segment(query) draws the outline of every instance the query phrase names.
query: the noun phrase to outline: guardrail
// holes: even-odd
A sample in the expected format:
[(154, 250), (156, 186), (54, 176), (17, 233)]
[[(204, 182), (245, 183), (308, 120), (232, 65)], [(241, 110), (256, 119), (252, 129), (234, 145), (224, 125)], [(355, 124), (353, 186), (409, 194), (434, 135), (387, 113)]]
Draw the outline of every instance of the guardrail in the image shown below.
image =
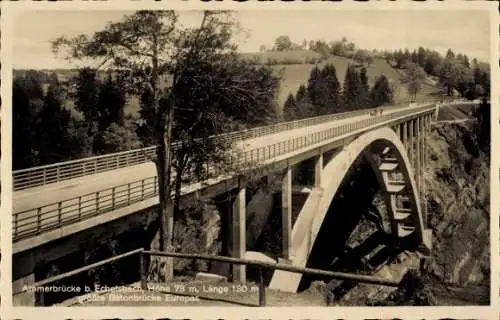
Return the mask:
[[(13, 190), (16, 191), (57, 182), (131, 166), (144, 163), (150, 161), (156, 157), (156, 147), (152, 146), (144, 148), (104, 155), (68, 161), (47, 165), (13, 171)], [(370, 113), (374, 109), (365, 109), (363, 110), (332, 114), (260, 127), (241, 131), (228, 133), (210, 137), (208, 139), (221, 139), (235, 141), (260, 137), (281, 132), (310, 126)], [(174, 142), (171, 147), (175, 151), (179, 144)], [(383, 109), (393, 109), (399, 106), (390, 106)]]
[[(146, 256), (160, 256), (177, 258), (192, 259), (230, 263), (232, 265), (249, 265), (258, 267), (259, 275), (259, 302), (258, 306), (262, 307), (266, 305), (266, 296), (263, 273), (264, 269), (280, 270), (297, 273), (330, 277), (334, 279), (344, 280), (379, 285), (396, 287), (400, 284), (398, 282), (367, 275), (361, 275), (342, 272), (338, 272), (309, 268), (304, 268), (286, 264), (264, 262), (255, 260), (242, 259), (230, 257), (199, 254), (180, 253), (155, 251), (147, 251), (142, 248), (140, 248), (91, 264), (87, 266), (52, 277), (35, 283), (30, 286), (35, 289), (35, 291), (38, 296), (38, 306), (45, 306), (45, 292), (44, 288), (52, 284), (57, 281), (63, 280), (101, 266), (109, 264), (130, 256), (139, 255), (139, 265), (140, 289), (146, 292), (149, 292), (147, 277), (147, 265)], [(31, 289), (26, 288), (18, 292), (14, 292), (14, 295), (26, 293)], [(329, 305), (328, 292), (325, 292), (325, 299), (326, 305)], [(175, 294), (175, 288), (172, 291), (162, 292), (168, 294)], [(85, 293), (85, 290), (80, 291)]]
[[(57, 202), (37, 208), (13, 213), (13, 240), (16, 241), (39, 234), (46, 231), (57, 228), (95, 216), (154, 197), (158, 195), (157, 177), (154, 176), (126, 184), (113, 187)], [(429, 106), (421, 106), (399, 111), (333, 127), (317, 132), (242, 152), (233, 151), (229, 154), (231, 167), (235, 170), (255, 165), (318, 143), (362, 131), (370, 130), (376, 126), (385, 125), (389, 122), (405, 119), (409, 116), (415, 116), (424, 112), (434, 112), (436, 108)], [(224, 172), (215, 165), (209, 168), (210, 174), (207, 178), (220, 176)]]

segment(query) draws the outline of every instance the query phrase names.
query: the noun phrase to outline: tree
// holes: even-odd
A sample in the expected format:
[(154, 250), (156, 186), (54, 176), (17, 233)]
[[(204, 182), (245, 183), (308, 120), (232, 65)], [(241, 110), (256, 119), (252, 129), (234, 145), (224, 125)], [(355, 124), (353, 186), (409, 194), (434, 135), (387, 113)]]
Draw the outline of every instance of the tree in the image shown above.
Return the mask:
[(411, 62), (418, 65), (418, 53), (414, 50), (413, 52), (412, 50), (411, 57)]
[(491, 134), (491, 107), (489, 103), (485, 97), (481, 101), (480, 106), (476, 109), (475, 115), (478, 120), (479, 129), (478, 136), (480, 144), (481, 149), (489, 155), (490, 154)]
[(446, 53), (445, 57), (447, 60), (451, 60), (455, 59), (455, 55), (453, 51), (450, 49), (448, 49)]
[(484, 90), (485, 90), (485, 94), (489, 94), (490, 90), (490, 70), (489, 65), (481, 63), (476, 63), (475, 65), (474, 63), (473, 74), (473, 82), (476, 84), (481, 85)]
[(276, 51), (284, 51), (291, 50), (292, 46), (292, 42), (289, 37), (290, 36), (283, 35), (276, 38), (273, 50)]
[(425, 72), (430, 75), (438, 75), (438, 71), (442, 58), (439, 53), (435, 51), (431, 51), (427, 56), (424, 67)]
[(41, 164), (48, 164), (62, 161), (67, 159), (68, 155), (68, 151), (69, 139), (67, 129), (70, 119), (70, 115), (69, 111), (63, 108), (61, 98), (61, 88), (56, 84), (49, 86), (47, 93), (44, 99), (44, 104), (42, 109), (39, 114), (41, 126), (38, 126), (36, 131), (39, 141), (39, 156)]
[(333, 64), (327, 64), (321, 69), (316, 66), (312, 69), (309, 77), (307, 91), (312, 103), (316, 108), (316, 112), (312, 116), (338, 112), (340, 101), (340, 84), (336, 75), (336, 70)]
[(106, 153), (125, 151), (140, 148), (141, 146), (141, 142), (134, 129), (130, 124), (121, 125), (115, 122), (114, 122), (109, 125), (101, 135), (101, 146), (102, 150)]
[(373, 87), (370, 94), (371, 96), (372, 107), (377, 107), (386, 104), (393, 104), (393, 92), (391, 88), (388, 80), (386, 76), (382, 75), (377, 78)]
[[(322, 106), (324, 95), (324, 87), (322, 81), (321, 72), (320, 67), (316, 65), (311, 69), (308, 81), (307, 88), (307, 92), (312, 104), (318, 107), (318, 110)], [(317, 114), (321, 114), (318, 111)]]
[(75, 102), (75, 108), (82, 113), (86, 121), (98, 121), (99, 115), (99, 100), (100, 82), (96, 76), (96, 70), (87, 67), (80, 70), (74, 80), (75, 85), (75, 89), (72, 95)]
[[(318, 108), (312, 104), (311, 99), (307, 91), (307, 88), (302, 84), (297, 91), (295, 102), (295, 106), (291, 111), (287, 111), (290, 120), (295, 120), (307, 118), (312, 117), (318, 115)], [(287, 110), (290, 110), (291, 100), (288, 104)]]
[(343, 99), (343, 104), (345, 107), (345, 111), (349, 111), (356, 110), (361, 108), (360, 104), (359, 93), (361, 89), (361, 85), (359, 75), (354, 66), (350, 65), (347, 69), (343, 85), (342, 95)]
[[(121, 70), (129, 70), (128, 86), (131, 91), (141, 94), (149, 89), (153, 125), (151, 129), (157, 145), (156, 165), (158, 174), (160, 203), (158, 215), (159, 227), (159, 249), (172, 251), (173, 225), (180, 196), (180, 184), (186, 176), (182, 170), (191, 167), (194, 174), (206, 177), (213, 168), (205, 165), (209, 159), (216, 162), (226, 154), (227, 142), (205, 138), (232, 128), (232, 119), (242, 122), (250, 120), (254, 123), (276, 117), (275, 94), (279, 81), (270, 68), (255, 66), (240, 60), (235, 51), (236, 47), (230, 42), (234, 29), (229, 12), (204, 11), (198, 28), (178, 30), (177, 26), (178, 16), (174, 11), (139, 11), (125, 17), (122, 21), (108, 24), (102, 31), (98, 31), (90, 38), (84, 35), (72, 39), (60, 38), (53, 43), (56, 49), (65, 46), (71, 49), (70, 56), (77, 58), (99, 58), (103, 64), (108, 62)], [(154, 261), (166, 272), (160, 271), (169, 280), (172, 276), (172, 260), (167, 259), (165, 264), (159, 260)], [(174, 138), (179, 139), (175, 158), (170, 145)], [(175, 170), (175, 179), (171, 185), (172, 170)], [(174, 187), (174, 200), (169, 196)], [(160, 80), (168, 82), (168, 86), (161, 84)]]
[(423, 68), (425, 67), (426, 62), (427, 58), (427, 54), (426, 50), (422, 47), (419, 47), (417, 53), (417, 64)]
[(137, 133), (143, 144), (143, 145), (148, 146), (154, 145), (157, 140), (154, 135), (155, 117), (155, 111), (153, 107), (153, 93), (149, 88), (145, 88), (141, 94), (139, 98), (139, 112), (141, 120), (139, 124), (138, 123)]
[(330, 48), (326, 42), (319, 40), (315, 41), (310, 42), (310, 50), (314, 51), (320, 54), (323, 58), (328, 57), (331, 51)]
[(286, 121), (290, 121), (295, 119), (296, 106), (296, 102), (294, 96), (290, 93), (287, 98), (284, 104), (283, 111), (283, 116), (285, 120)]
[(94, 155), (93, 147), (94, 143), (94, 137), (95, 135), (94, 128), (89, 128), (94, 125), (84, 120), (78, 120), (71, 116), (67, 129), (68, 138), (69, 142), (67, 150), (68, 148), (68, 159), (75, 159), (84, 157), (88, 157)]
[(439, 79), (441, 84), (447, 88), (447, 92), (448, 96), (452, 96), (453, 88), (459, 91), (461, 95), (464, 95), (468, 83), (472, 81), (473, 77), (471, 70), (467, 68), (463, 65), (457, 61), (453, 59), (444, 59), (440, 67), (439, 72)]
[(37, 132), (33, 129), (37, 128), (39, 121), (39, 113), (43, 107), (43, 96), (39, 96), (42, 91), (41, 86), (35, 79), (27, 79), (22, 77), (20, 78), (15, 78), (13, 82), (12, 103), (12, 140), (13, 155), (12, 164), (13, 170), (24, 169), (38, 164), (38, 145), (39, 140), (37, 136)]
[[(159, 105), (160, 96), (163, 90), (159, 86), (160, 76), (168, 70), (174, 75), (174, 87), (177, 80), (179, 70), (174, 65), (181, 64), (183, 59), (190, 59), (190, 52), (181, 52), (186, 54), (183, 58), (180, 52), (170, 52), (168, 44), (172, 44), (175, 31), (175, 25), (178, 18), (176, 13), (172, 11), (140, 11), (125, 17), (121, 22), (108, 24), (103, 30), (97, 32), (91, 37), (80, 35), (70, 39), (63, 37), (57, 39), (52, 43), (55, 53), (65, 48), (69, 48), (68, 57), (77, 59), (92, 58), (100, 61), (100, 66), (109, 62), (119, 67), (133, 72), (132, 83), (138, 86), (139, 91), (145, 87), (151, 90), (152, 94), (153, 109), (157, 115), (154, 128), (158, 143), (157, 166), (159, 185), (159, 247), (161, 251), (172, 250), (173, 213), (170, 198), (171, 164), (172, 154), (170, 148), (175, 100), (173, 90), (169, 90), (169, 95), (173, 95), (169, 105)], [(172, 275), (172, 262), (168, 258), (165, 271), (167, 279)], [(202, 24), (207, 20), (205, 15)], [(147, 68), (139, 63), (146, 64)]]
[(105, 131), (113, 122), (119, 125), (123, 125), (124, 117), (124, 109), (126, 101), (126, 93), (124, 88), (120, 79), (114, 80), (111, 74), (110, 74), (101, 86), (98, 99), (98, 113), (99, 131)]
[(424, 70), (416, 64), (412, 63), (408, 63), (406, 66), (406, 76), (405, 81), (407, 84), (407, 88), (410, 95), (410, 99), (415, 102), (417, 93), (421, 90), (426, 76)]
[(305, 101), (310, 102), (310, 98), (308, 94), (307, 89), (302, 83), (299, 87), (298, 91), (297, 89), (296, 100), (298, 102), (303, 102)]
[(340, 84), (337, 77), (336, 70), (335, 66), (330, 63), (325, 65), (321, 71), (321, 77), (324, 82), (325, 89), (326, 93), (324, 103), (322, 106), (323, 112), (327, 114), (330, 113), (336, 113), (341, 111), (341, 89)]
[(343, 42), (339, 41), (336, 41), (332, 43), (330, 47), (331, 47), (331, 54), (333, 55), (340, 56), (344, 56), (345, 52), (344, 51), (344, 46)]
[(353, 58), (355, 61), (362, 65), (366, 64), (369, 66), (372, 62), (373, 64), (373, 57), (371, 53), (367, 50), (357, 50)]
[(361, 104), (361, 108), (367, 108), (371, 106), (370, 97), (370, 90), (368, 82), (367, 72), (366, 68), (362, 67), (360, 71), (360, 86), (359, 99)]

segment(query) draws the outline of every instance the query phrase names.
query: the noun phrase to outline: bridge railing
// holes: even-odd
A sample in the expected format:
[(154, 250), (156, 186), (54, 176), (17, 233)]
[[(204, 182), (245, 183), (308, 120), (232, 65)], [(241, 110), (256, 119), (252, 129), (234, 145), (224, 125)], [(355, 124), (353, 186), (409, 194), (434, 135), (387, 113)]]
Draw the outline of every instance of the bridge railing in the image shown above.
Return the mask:
[[(369, 275), (364, 275), (309, 268), (304, 268), (286, 264), (265, 262), (261, 261), (222, 256), (217, 256), (202, 254), (182, 253), (145, 250), (142, 247), (89, 265), (36, 282), (30, 288), (41, 289), (36, 291), (38, 297), (36, 306), (46, 306), (46, 294), (43, 289), (50, 286), (55, 285), (58, 281), (65, 280), (96, 268), (105, 266), (123, 259), (139, 255), (139, 262), (137, 268), (139, 270), (140, 286), (141, 290), (148, 291), (147, 271), (147, 257), (155, 256), (159, 256), (184, 259), (193, 259), (226, 263), (233, 265), (247, 265), (257, 267), (259, 272), (258, 306), (262, 307), (266, 305), (266, 295), (264, 277), (264, 269), (288, 271), (289, 272), (330, 277), (330, 278), (384, 286), (397, 287), (399, 282)], [(14, 295), (25, 294), (30, 290), (27, 286), (19, 292), (14, 292)], [(175, 281), (171, 291), (161, 293), (166, 294), (176, 294)], [(325, 292), (325, 299), (326, 305), (329, 305), (328, 292)], [(88, 292), (81, 288), (80, 292)], [(181, 294), (184, 292), (176, 292)], [(202, 294), (199, 298), (203, 298)]]
[[(57, 228), (96, 216), (158, 196), (158, 178), (154, 176), (143, 179), (60, 201), (37, 208), (13, 213), (13, 237), (14, 241), (33, 236)], [(255, 148), (242, 152), (235, 150), (230, 153), (230, 166), (236, 171), (255, 166), (265, 162), (295, 151), (329, 140), (365, 130), (369, 130), (375, 126), (382, 125), (424, 112), (434, 111), (434, 107), (424, 106), (407, 110), (403, 110), (388, 114), (343, 124), (320, 131), (308, 134), (269, 145)], [(215, 164), (208, 167), (209, 174), (208, 179), (228, 173), (226, 168), (220, 168)]]
[[(34, 187), (76, 178), (140, 164), (150, 161), (156, 157), (156, 146), (109, 154), (85, 158), (29, 168), (13, 171), (13, 190), (16, 191)], [(346, 118), (370, 113), (374, 109), (366, 109), (357, 111), (325, 115), (311, 118), (281, 123), (235, 132), (228, 133), (210, 137), (208, 139), (221, 139), (235, 141), (249, 139), (315, 125)], [(173, 143), (172, 148), (174, 151), (178, 147), (178, 143)], [(388, 110), (396, 107), (396, 106), (383, 107)]]

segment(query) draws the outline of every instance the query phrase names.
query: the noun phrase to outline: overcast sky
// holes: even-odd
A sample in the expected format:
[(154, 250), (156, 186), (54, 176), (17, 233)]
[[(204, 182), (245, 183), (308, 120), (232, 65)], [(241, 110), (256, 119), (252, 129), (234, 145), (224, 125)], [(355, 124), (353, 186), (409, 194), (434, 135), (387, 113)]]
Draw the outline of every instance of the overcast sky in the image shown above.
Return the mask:
[[(361, 48), (372, 49), (383, 49), (416, 48), (420, 46), (433, 49), (443, 53), (449, 48), (456, 52), (460, 52), (484, 61), (489, 61), (489, 14), (485, 11), (310, 11), (237, 11), (236, 16), (247, 33), (240, 34), (236, 37), (241, 52), (254, 52), (259, 50), (260, 44), (271, 46), (278, 35), (289, 35), (293, 42), (301, 43), (304, 39), (334, 41), (344, 36)], [(14, 68), (68, 68), (74, 66), (52, 54), (49, 40), (62, 35), (71, 36), (83, 33), (89, 34), (102, 28), (108, 21), (118, 21), (124, 15), (132, 12), (105, 11), (67, 12), (30, 11), (21, 13), (14, 18), (13, 47)], [(185, 25), (199, 24), (201, 13), (196, 11), (180, 11), (180, 22)]]

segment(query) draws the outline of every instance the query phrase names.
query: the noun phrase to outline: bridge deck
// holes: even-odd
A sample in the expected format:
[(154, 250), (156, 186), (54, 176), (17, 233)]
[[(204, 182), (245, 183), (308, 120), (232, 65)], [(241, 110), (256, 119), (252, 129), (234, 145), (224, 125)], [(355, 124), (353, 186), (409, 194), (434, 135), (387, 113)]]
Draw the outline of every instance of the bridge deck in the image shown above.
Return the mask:
[[(63, 226), (123, 208), (127, 211), (134, 203), (145, 202), (152, 203), (157, 194), (156, 168), (153, 162), (146, 162), (99, 173), (17, 191), (13, 195), (13, 235), (14, 241), (38, 235), (49, 230), (59, 229)], [(433, 104), (423, 104), (425, 105), (395, 106), (385, 108), (382, 114), (372, 115), (368, 112), (362, 114), (356, 113), (351, 116), (311, 126), (284, 131), (246, 140), (234, 141), (233, 150), (245, 151), (244, 156), (237, 153), (232, 154), (232, 166), (266, 164), (286, 161), (327, 144), (335, 143), (352, 136), (382, 126), (392, 125), (422, 113), (435, 112)], [(188, 183), (182, 186), (183, 193), (206, 188), (206, 182), (216, 187), (223, 177), (218, 177), (218, 170), (215, 165), (208, 168), (212, 175), (207, 181)]]
[[(46, 185), (18, 191), (13, 193), (13, 212), (19, 212), (35, 208), (98, 191), (116, 186), (134, 182), (146, 178), (151, 177), (156, 175), (155, 165), (151, 162), (128, 167), (63, 181)], [(273, 144), (282, 141), (327, 129), (333, 126), (341, 125), (349, 122), (361, 120), (369, 118), (369, 115), (361, 115), (352, 118), (342, 119), (327, 123), (317, 125), (313, 127), (295, 129), (279, 133), (237, 142), (234, 148), (243, 148), (243, 150), (248, 150)], [(388, 111), (384, 114), (389, 114), (394, 111)]]

